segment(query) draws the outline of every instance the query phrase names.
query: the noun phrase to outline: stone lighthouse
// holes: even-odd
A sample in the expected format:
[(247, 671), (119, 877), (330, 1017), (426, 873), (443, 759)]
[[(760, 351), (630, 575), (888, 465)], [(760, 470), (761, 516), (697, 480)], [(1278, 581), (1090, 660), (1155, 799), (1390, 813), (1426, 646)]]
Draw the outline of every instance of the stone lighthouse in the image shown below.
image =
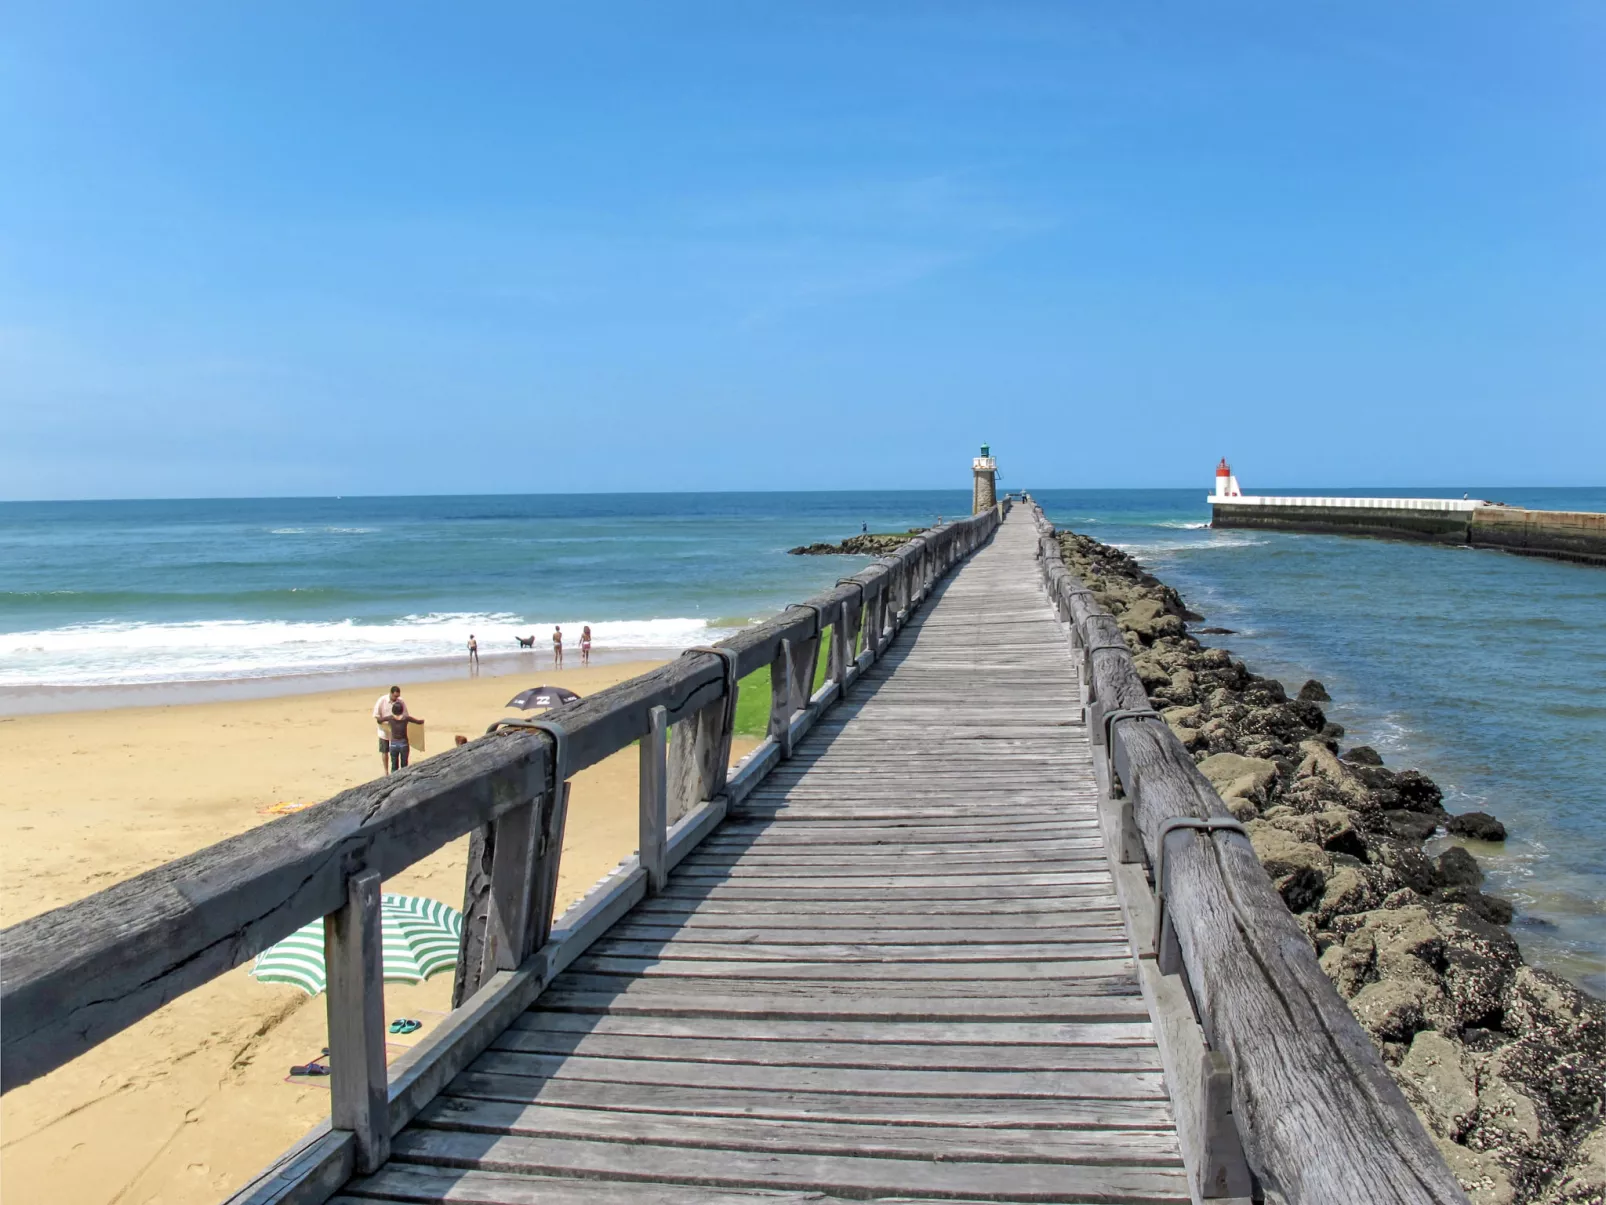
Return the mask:
[(993, 508), (996, 504), (996, 483), (997, 467), (988, 444), (982, 444), (980, 450), (980, 455), (973, 459), (973, 513), (978, 513)]

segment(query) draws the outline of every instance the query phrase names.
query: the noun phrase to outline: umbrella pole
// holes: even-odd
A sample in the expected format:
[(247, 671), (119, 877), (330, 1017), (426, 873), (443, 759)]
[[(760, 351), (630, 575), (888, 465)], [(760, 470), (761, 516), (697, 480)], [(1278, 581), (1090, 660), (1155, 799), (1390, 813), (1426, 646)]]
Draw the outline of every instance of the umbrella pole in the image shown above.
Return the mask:
[(383, 988), (383, 959), (380, 873), (371, 870), (349, 878), (346, 905), (325, 917), (325, 950), (331, 1083), (331, 1129), (352, 1131), (357, 1144), (357, 1170), (365, 1174), (376, 1170), (389, 1157), (390, 1141)]

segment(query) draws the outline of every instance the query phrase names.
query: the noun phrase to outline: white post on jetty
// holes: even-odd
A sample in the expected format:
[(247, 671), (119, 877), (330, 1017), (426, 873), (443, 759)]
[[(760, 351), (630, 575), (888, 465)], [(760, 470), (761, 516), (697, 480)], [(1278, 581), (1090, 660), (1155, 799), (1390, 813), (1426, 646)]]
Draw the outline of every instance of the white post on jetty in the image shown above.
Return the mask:
[(1217, 466), (1215, 476), (1215, 491), (1212, 496), (1212, 500), (1241, 497), (1241, 492), (1236, 478), (1226, 460), (1222, 458)]
[(990, 445), (982, 444), (979, 456), (973, 459), (973, 514), (992, 509), (996, 506), (996, 462), (990, 452)]

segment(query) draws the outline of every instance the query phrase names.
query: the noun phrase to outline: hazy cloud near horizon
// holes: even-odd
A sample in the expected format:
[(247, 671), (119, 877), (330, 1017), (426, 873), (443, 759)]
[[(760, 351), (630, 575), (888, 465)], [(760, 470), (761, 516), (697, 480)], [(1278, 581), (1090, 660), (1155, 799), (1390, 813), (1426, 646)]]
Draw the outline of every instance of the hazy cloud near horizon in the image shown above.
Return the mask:
[(1434, 4), (1302, 10), (1232, 2), (1205, 14), (1087, 13), (1044, 2), (862, 13), (840, 5), (633, 7), (612, 14), (486, 9), (473, 26), (360, 5), (343, 11), (25, 6), (12, 14), (0, 77), (0, 381), (0, 498), (947, 486), (964, 483), (975, 444), (991, 440), (1012, 483), (1046, 486), (1207, 486), (1217, 456), (1230, 456), (1247, 486), (1600, 484), (1606, 439), (1606, 85), (1606, 16), (1589, 5)]

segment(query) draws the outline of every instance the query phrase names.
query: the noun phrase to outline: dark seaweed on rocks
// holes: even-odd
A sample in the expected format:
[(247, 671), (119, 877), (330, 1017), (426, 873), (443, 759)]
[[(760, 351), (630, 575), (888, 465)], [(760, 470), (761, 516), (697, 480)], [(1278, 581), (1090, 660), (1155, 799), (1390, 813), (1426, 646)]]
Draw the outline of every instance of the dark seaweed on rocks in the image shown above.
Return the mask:
[(865, 555), (878, 557), (888, 555), (916, 536), (928, 529), (916, 528), (904, 533), (868, 533), (851, 536), (836, 544), (821, 542), (792, 548), (787, 551), (792, 555)]
[(1368, 1032), (1474, 1202), (1481, 1204), (1599, 1205), (1606, 1200), (1606, 1006), (1548, 972), (1525, 965), (1510, 932), (1511, 904), (1482, 892), (1483, 876), (1473, 855), (1457, 846), (1430, 860), (1421, 844), (1440, 829), (1489, 841), (1505, 838), (1499, 820), (1482, 813), (1449, 816), (1439, 786), (1417, 770), (1390, 771), (1375, 750), (1359, 745), (1340, 753), (1341, 727), (1328, 723), (1319, 705), (1329, 693), (1311, 680), (1291, 700), (1282, 683), (1257, 676), (1225, 650), (1203, 646), (1185, 626), (1193, 616), (1180, 596), (1124, 552), (1071, 532), (1060, 534), (1064, 559), (1121, 625), (1149, 699), (1250, 834), (1257, 855), (1319, 954), (1322, 966)]

